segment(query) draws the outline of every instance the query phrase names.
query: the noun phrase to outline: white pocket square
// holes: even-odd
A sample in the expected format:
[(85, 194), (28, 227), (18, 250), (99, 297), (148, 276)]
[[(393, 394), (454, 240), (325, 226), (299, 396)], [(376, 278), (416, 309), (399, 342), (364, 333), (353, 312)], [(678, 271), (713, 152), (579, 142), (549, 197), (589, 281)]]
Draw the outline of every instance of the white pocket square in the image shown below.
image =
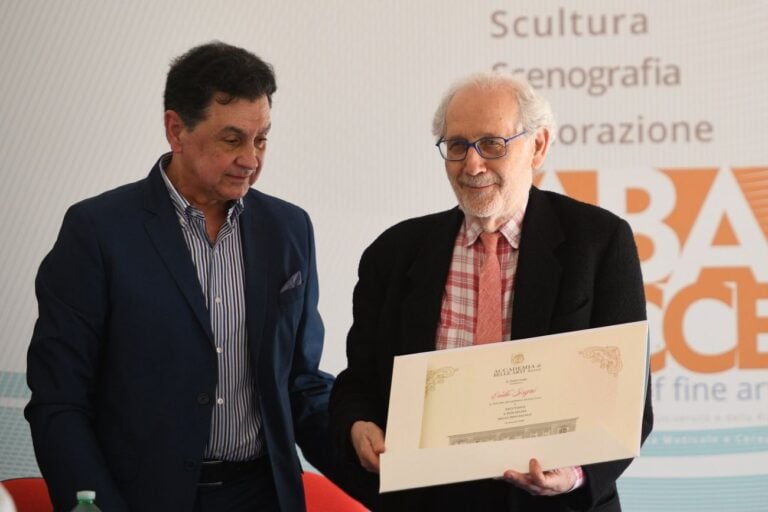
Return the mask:
[(292, 275), (285, 283), (280, 290), (280, 294), (284, 292), (297, 287), (302, 284), (302, 278), (301, 271), (298, 271)]

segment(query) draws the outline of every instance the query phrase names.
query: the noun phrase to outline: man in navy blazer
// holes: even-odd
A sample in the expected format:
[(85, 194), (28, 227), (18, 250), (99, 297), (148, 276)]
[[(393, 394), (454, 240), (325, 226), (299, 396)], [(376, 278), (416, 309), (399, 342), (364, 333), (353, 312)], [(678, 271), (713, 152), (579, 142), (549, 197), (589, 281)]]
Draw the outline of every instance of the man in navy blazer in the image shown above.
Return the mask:
[[(547, 153), (554, 124), (549, 104), (526, 83), (510, 76), (488, 73), (463, 79), (448, 90), (435, 115), (433, 129), (449, 180), (459, 201), (459, 208), (401, 222), (385, 231), (363, 252), (353, 302), (354, 321), (347, 338), (348, 367), (337, 378), (331, 398), (331, 429), (351, 472), (361, 483), (376, 486), (380, 455), (385, 449), (384, 438), (394, 356), (471, 345), (489, 328), (479, 321), (479, 280), (486, 262), (495, 257), (500, 263), (493, 270), (502, 283), (495, 296), (498, 309), (495, 341), (524, 338), (642, 320), (646, 317), (641, 269), (631, 229), (626, 222), (610, 212), (533, 186), (533, 170), (540, 167)], [(619, 512), (620, 506), (615, 481), (631, 461), (624, 460), (544, 471), (536, 458), (531, 458), (527, 473), (508, 470), (495, 479), (436, 486), (382, 494), (378, 510), (398, 510), (566, 512), (570, 511)], [(652, 429), (652, 410), (648, 388), (642, 426), (643, 441)], [(496, 238), (495, 249), (485, 252), (485, 239)], [(567, 391), (569, 382), (559, 384)]]
[(301, 468), (294, 443), (299, 443), (306, 458), (320, 470), (330, 469), (326, 410), (332, 377), (318, 370), (324, 331), (318, 311), (318, 283), (312, 227), (308, 215), (298, 207), (250, 188), (262, 170), (275, 83), (271, 67), (246, 50), (216, 42), (194, 48), (173, 62), (166, 83), (164, 123), (171, 152), (161, 157), (146, 178), (80, 202), (68, 210), (56, 243), (42, 263), (36, 281), (39, 313), (28, 355), (28, 382), (33, 394), (25, 413), (30, 424), (36, 455), (57, 512), (73, 508), (77, 490), (96, 490), (96, 503), (105, 511), (304, 511)]

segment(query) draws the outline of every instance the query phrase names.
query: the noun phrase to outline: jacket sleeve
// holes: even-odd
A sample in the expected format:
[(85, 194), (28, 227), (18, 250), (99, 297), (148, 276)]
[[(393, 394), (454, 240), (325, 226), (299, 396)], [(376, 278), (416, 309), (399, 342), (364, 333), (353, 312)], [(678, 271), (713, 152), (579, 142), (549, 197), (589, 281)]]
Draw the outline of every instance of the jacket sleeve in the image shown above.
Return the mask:
[(385, 405), (379, 390), (379, 384), (382, 380), (379, 374), (375, 344), (378, 334), (378, 318), (383, 300), (384, 288), (379, 282), (379, 270), (375, 260), (375, 246), (371, 246), (362, 255), (358, 272), (358, 281), (355, 287), (353, 297), (353, 324), (347, 336), (347, 351), (348, 367), (338, 375), (331, 399), (331, 417), (333, 431), (337, 442), (351, 450), (349, 435), (353, 423), (360, 420), (374, 422), (384, 430), (386, 419), (384, 415)]
[[(604, 252), (602, 259), (599, 263), (595, 281), (595, 304), (592, 312), (591, 327), (597, 327), (632, 322), (646, 319), (646, 306), (641, 268), (631, 228), (624, 220), (620, 220)], [(562, 495), (575, 510), (588, 510), (597, 504), (606, 493), (612, 492), (616, 481), (633, 459), (620, 460), (588, 465), (583, 467), (586, 477), (585, 486), (572, 493)], [(645, 441), (653, 428), (653, 414), (651, 402), (651, 383), (649, 374), (647, 383), (641, 433), (641, 442)]]
[(36, 280), (36, 291), (39, 313), (28, 352), (27, 378), (32, 394), (24, 413), (30, 424), (33, 443), (38, 463), (48, 487), (56, 511), (69, 511), (75, 504), (77, 490), (93, 489), (103, 510), (120, 511), (128, 510), (111, 477), (92, 427), (96, 413), (94, 408), (100, 357), (104, 343), (109, 308), (108, 287), (97, 235), (84, 207), (76, 204), (66, 213), (56, 244), (41, 264)]
[(309, 268), (302, 315), (297, 335), (291, 375), (291, 400), (296, 440), (306, 460), (350, 495), (370, 506), (373, 495), (360, 489), (343, 469), (343, 464), (337, 455), (331, 438), (328, 412), (329, 398), (334, 379), (331, 375), (318, 370), (319, 363), (322, 351), (324, 330), (318, 310), (318, 279), (316, 266), (315, 249), (311, 223), (307, 215)]
[(290, 378), (290, 395), (293, 419), (297, 442), (308, 461), (323, 472), (329, 467), (330, 452), (327, 441), (322, 434), (327, 432), (327, 411), (328, 399), (334, 378), (330, 375), (319, 370), (319, 364), (322, 353), (324, 329), (318, 309), (319, 294), (313, 231), (309, 217), (304, 213), (306, 224), (307, 272), (304, 293), (303, 307), (296, 335)]
[[(377, 261), (378, 250), (375, 243), (362, 254), (358, 271), (358, 279), (353, 296), (353, 324), (347, 336), (347, 367), (337, 377), (330, 400), (331, 428), (332, 441), (337, 452), (338, 462), (354, 496), (371, 508), (376, 509), (378, 501), (378, 476), (363, 469), (360, 465), (350, 439), (351, 426), (357, 421), (372, 421), (385, 431), (386, 405), (379, 385), (383, 380), (380, 365), (381, 354), (376, 353), (376, 341), (379, 330), (378, 320), (384, 300), (385, 287), (381, 279), (382, 270)], [(392, 356), (383, 356), (387, 359)]]

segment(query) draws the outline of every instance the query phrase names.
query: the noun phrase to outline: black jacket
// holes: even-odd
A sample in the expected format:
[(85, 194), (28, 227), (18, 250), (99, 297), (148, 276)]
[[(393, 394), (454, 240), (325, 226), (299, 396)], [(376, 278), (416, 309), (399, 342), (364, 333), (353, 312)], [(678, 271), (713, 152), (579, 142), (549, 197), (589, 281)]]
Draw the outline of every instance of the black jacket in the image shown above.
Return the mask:
[[(338, 376), (331, 398), (331, 423), (335, 438), (358, 479), (377, 486), (377, 479), (357, 466), (348, 435), (354, 420), (374, 421), (385, 430), (394, 355), (434, 350), (443, 294), (456, 236), (464, 215), (457, 209), (408, 220), (388, 229), (366, 249), (360, 261), (359, 280), (354, 293), (354, 321), (347, 340), (348, 368)], [(631, 229), (625, 221), (605, 210), (555, 193), (532, 188), (523, 224), (512, 314), (512, 339), (519, 339), (646, 319), (644, 291), (639, 260)], [(585, 466), (586, 484), (577, 491), (555, 497), (534, 497), (501, 481), (481, 481), (382, 494), (381, 510), (482, 510), (567, 511), (571, 510), (620, 511), (615, 481), (632, 460), (622, 460)], [(653, 424), (649, 379), (643, 422), (643, 441), (650, 433)], [(485, 508), (475, 508), (485, 502)]]

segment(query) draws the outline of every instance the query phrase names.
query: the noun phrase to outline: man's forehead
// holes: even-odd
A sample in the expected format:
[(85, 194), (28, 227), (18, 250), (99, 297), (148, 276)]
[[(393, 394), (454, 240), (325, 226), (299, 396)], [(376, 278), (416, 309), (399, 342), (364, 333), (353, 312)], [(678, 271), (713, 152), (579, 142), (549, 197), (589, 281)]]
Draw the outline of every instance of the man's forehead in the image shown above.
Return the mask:
[(254, 98), (250, 98), (229, 94), (219, 90), (213, 92), (209, 100), (209, 104), (214, 103), (226, 104), (238, 102), (250, 102), (254, 103), (263, 100), (267, 101), (269, 104), (269, 99), (266, 94), (263, 94)]
[(486, 86), (468, 85), (457, 91), (449, 103), (447, 111), (448, 115), (454, 110), (469, 109), (495, 110), (509, 112), (516, 114), (518, 108), (516, 96), (512, 91), (500, 86)]
[(205, 120), (217, 126), (221, 129), (227, 126), (239, 127), (244, 129), (248, 127), (252, 128), (254, 124), (260, 125), (260, 129), (268, 128), (271, 123), (271, 109), (265, 97), (263, 96), (254, 100), (250, 100), (246, 98), (236, 98), (231, 101), (224, 103), (214, 100), (209, 103), (205, 110)]
[(463, 135), (465, 131), (469, 131), (468, 135), (475, 135), (479, 136), (491, 134), (497, 135), (502, 131), (508, 131), (518, 124), (518, 109), (516, 99), (512, 93), (500, 88), (483, 88), (475, 86), (468, 86), (458, 91), (454, 96), (448, 106), (446, 113), (446, 135), (450, 136), (454, 131), (458, 135)]
[(239, 109), (257, 106), (264, 108), (268, 111), (271, 110), (271, 105), (266, 95), (263, 95), (253, 99), (242, 97), (235, 97), (221, 93), (214, 93), (206, 106), (206, 110), (210, 110), (218, 106), (225, 107), (229, 107), (235, 109)]
[[(224, 126), (218, 131), (223, 134), (230, 133), (245, 136), (249, 135), (248, 128), (237, 125), (229, 124)], [(258, 125), (258, 133), (262, 134), (266, 134), (270, 131), (271, 127), (271, 123), (267, 121), (267, 125)]]

